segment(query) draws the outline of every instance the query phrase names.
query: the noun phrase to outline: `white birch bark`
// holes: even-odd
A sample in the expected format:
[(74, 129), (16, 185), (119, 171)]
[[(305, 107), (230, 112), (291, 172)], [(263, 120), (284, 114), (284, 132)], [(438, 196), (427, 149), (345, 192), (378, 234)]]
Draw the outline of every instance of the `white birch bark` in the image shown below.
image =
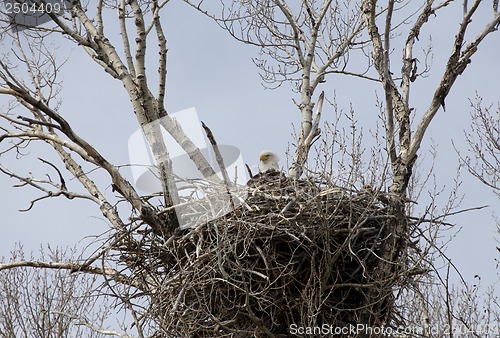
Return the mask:
[[(376, 11), (376, 1), (368, 0), (362, 0), (362, 6), (366, 25), (373, 48), (372, 57), (376, 69), (384, 86), (386, 96), (387, 134), (389, 156), (392, 163), (393, 181), (389, 190), (397, 196), (404, 197), (419, 148), (430, 123), (438, 111), (440, 107), (445, 108), (445, 99), (458, 76), (465, 70), (478, 46), (487, 35), (494, 31), (500, 22), (500, 15), (495, 12), (492, 19), (472, 41), (465, 45), (464, 40), (465, 33), (472, 17), (479, 5), (480, 1), (476, 0), (470, 9), (465, 13), (454, 43), (454, 49), (450, 56), (443, 75), (429, 106), (418, 123), (412, 138), (410, 116), (412, 109), (410, 101), (411, 84), (416, 78), (413, 54), (413, 47), (421, 28), (437, 10), (444, 7), (443, 3), (433, 7), (434, 1), (428, 1), (421, 11), (414, 25), (409, 32), (403, 52), (403, 64), (401, 72), (401, 89), (396, 85), (393, 78), (389, 60), (392, 13), (394, 1), (389, 1), (386, 17), (384, 39), (383, 41), (375, 19), (379, 15)], [(399, 131), (396, 139), (395, 130)]]
[[(185, 151), (193, 161), (204, 177), (212, 181), (219, 181), (218, 176), (200, 151), (189, 138), (178, 124), (169, 117), (164, 108), (164, 104), (166, 77), (166, 57), (167, 53), (166, 42), (160, 22), (159, 12), (161, 8), (157, 4), (153, 9), (153, 18), (150, 26), (146, 27), (141, 7), (137, 1), (131, 1), (126, 4), (123, 0), (118, 8), (120, 27), (126, 60), (125, 64), (110, 41), (102, 34), (102, 30), (95, 26), (82, 9), (77, 6), (73, 9), (76, 16), (85, 28), (88, 39), (84, 38), (63, 23), (57, 22), (61, 28), (78, 42), (82, 42), (94, 59), (100, 65), (109, 73), (121, 81), (128, 94), (136, 117), (143, 130), (153, 152), (163, 189), (165, 204), (166, 208), (178, 204), (179, 200), (176, 186), (173, 177), (171, 160), (165, 143), (162, 136), (161, 127), (163, 127)], [(158, 98), (154, 97), (149, 87), (146, 69), (145, 59), (147, 48), (146, 39), (153, 26), (159, 42), (160, 54), (158, 69), (160, 76), (158, 88)], [(134, 16), (135, 29), (135, 56), (131, 52), (131, 47), (125, 19), (125, 9), (128, 3)], [(175, 218), (173, 210), (169, 216), (173, 223)]]

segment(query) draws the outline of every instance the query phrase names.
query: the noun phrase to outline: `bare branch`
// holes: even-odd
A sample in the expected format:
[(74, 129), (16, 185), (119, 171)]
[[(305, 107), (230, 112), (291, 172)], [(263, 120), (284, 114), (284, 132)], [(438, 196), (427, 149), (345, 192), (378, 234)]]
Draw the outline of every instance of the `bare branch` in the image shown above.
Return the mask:
[(471, 58), (477, 50), (478, 45), (489, 34), (495, 31), (500, 22), (500, 14), (496, 13), (492, 21), (488, 23), (475, 39), (470, 42), (462, 52), (463, 41), (466, 29), (470, 22), (470, 18), (475, 11), (480, 1), (476, 0), (473, 6), (465, 17), (461, 24), (459, 33), (456, 38), (454, 46), (455, 47), (442, 78), (435, 92), (431, 103), (421, 120), (415, 131), (409, 150), (409, 157), (415, 156), (420, 146), (428, 126), (436, 114), (440, 106), (444, 106), (444, 101), (457, 77), (462, 73), (470, 62)]
[(118, 6), (118, 16), (123, 45), (124, 49), (125, 57), (128, 67), (130, 74), (134, 79), (136, 76), (135, 67), (133, 61), (130, 45), (128, 33), (126, 23), (126, 5), (125, 0), (121, 0)]
[(132, 338), (132, 336), (113, 330), (106, 330), (102, 328), (92, 324), (87, 320), (79, 316), (74, 315), (66, 312), (56, 311), (51, 311), (51, 313), (54, 313), (63, 315), (68, 317), (74, 320), (76, 320), (75, 325), (82, 325), (87, 327), (93, 331), (102, 334), (102, 335), (115, 336), (122, 338)]
[(158, 68), (159, 77), (158, 92), (158, 105), (160, 109), (164, 109), (164, 101), (166, 86), (167, 62), (167, 51), (166, 40), (161, 23), (159, 15), (160, 6), (154, 9), (154, 18), (153, 18), (160, 49), (159, 54), (160, 56)]
[(309, 132), (303, 139), (299, 138), (299, 141), (292, 162), (292, 164), (289, 170), (288, 175), (298, 179), (302, 174), (304, 165), (307, 160), (307, 157), (310, 149), (315, 138), (319, 136), (320, 132), (319, 125), (324, 98), (324, 92), (322, 92), (319, 97), (314, 119), (311, 123), (310, 127), (308, 128)]
[(97, 1), (96, 12), (96, 27), (97, 31), (100, 35), (104, 35), (104, 29), (102, 13), (103, 11), (103, 0), (99, 0)]
[(81, 264), (69, 262), (56, 262), (34, 261), (17, 261), (19, 262), (0, 263), (0, 271), (5, 270), (22, 267), (29, 267), (46, 269), (67, 270), (74, 272), (86, 273), (110, 277), (115, 281), (122, 284), (140, 288), (141, 285), (132, 280), (128, 277), (123, 275), (118, 271), (108, 267), (99, 268), (91, 266), (84, 266)]
[(500, 104), (495, 111), (489, 107), (483, 107), (482, 98), (476, 96), (475, 103), (471, 102), (471, 114), (472, 121), (470, 131), (465, 132), (465, 138), (469, 146), (469, 151), (473, 154), (470, 156), (463, 156), (460, 151), (456, 148), (455, 149), (459, 156), (461, 164), (465, 166), (469, 172), (482, 183), (491, 188), (500, 198), (500, 120), (499, 118)]

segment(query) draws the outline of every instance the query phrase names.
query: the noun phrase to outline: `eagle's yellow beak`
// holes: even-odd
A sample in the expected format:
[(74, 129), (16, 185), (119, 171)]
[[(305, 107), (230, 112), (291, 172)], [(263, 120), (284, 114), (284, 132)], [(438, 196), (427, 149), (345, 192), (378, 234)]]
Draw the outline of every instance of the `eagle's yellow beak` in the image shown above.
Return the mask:
[(269, 157), (271, 155), (267, 154), (263, 154), (261, 155), (260, 156), (260, 161), (266, 161)]

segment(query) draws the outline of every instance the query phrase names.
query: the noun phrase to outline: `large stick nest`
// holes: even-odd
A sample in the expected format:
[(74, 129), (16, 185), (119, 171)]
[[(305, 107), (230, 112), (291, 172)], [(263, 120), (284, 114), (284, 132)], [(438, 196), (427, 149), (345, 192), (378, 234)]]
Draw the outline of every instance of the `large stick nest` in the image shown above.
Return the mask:
[(156, 318), (160, 317), (160, 328), (168, 337), (258, 336), (289, 336), (291, 323), (300, 326), (319, 326), (324, 325), (345, 326), (375, 317), (385, 321), (390, 309), (394, 280), (390, 281), (380, 273), (389, 224), (396, 218), (391, 214), (387, 195), (367, 189), (356, 191), (340, 187), (321, 187), (312, 181), (298, 181), (289, 179), (278, 173), (269, 173), (250, 180), (246, 201), (233, 211), (217, 219), (183, 230), (165, 244), (149, 243), (150, 260), (143, 263), (143, 269), (155, 271), (155, 277), (161, 271), (161, 287), (156, 288), (152, 296), (153, 306), (150, 310)]

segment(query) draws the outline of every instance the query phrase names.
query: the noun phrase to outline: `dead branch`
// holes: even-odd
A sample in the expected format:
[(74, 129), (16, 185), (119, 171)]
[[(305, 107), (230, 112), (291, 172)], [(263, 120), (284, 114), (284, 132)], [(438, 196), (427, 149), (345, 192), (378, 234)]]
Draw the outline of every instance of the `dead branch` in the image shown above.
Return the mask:
[(89, 273), (90, 274), (105, 276), (110, 278), (116, 282), (138, 288), (144, 287), (132, 279), (122, 274), (118, 271), (109, 267), (100, 268), (92, 266), (85, 266), (81, 264), (72, 262), (55, 262), (33, 261), (17, 261), (19, 262), (0, 263), (0, 271), (10, 269), (22, 267), (27, 267), (62, 270), (68, 270), (71, 272)]
[(92, 324), (87, 320), (79, 316), (74, 315), (66, 312), (56, 311), (51, 311), (51, 313), (60, 314), (65, 316), (73, 320), (75, 320), (75, 325), (82, 325), (86, 327), (87, 327), (93, 331), (104, 335), (111, 336), (116, 336), (122, 338), (133, 338), (132, 336), (113, 330), (107, 330)]

